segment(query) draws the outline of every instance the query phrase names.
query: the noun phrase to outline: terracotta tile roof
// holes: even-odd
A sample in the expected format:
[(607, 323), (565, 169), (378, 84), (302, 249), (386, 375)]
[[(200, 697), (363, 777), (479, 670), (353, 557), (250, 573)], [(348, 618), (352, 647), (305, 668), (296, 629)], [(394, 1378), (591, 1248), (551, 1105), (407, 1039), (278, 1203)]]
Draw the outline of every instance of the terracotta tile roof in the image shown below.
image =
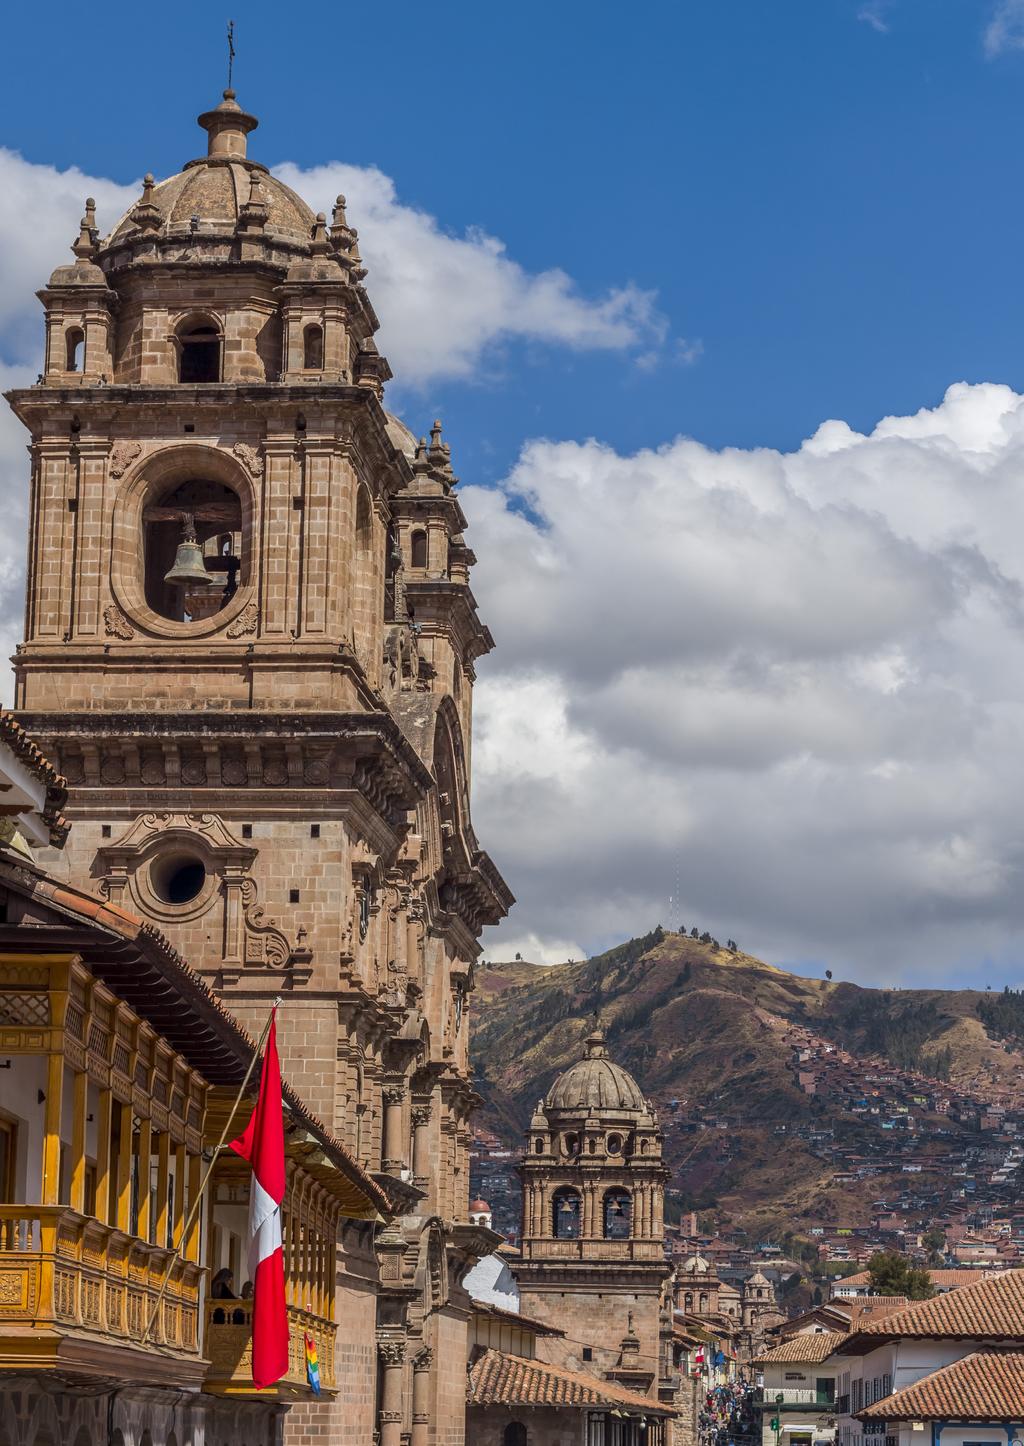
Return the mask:
[(848, 1312), (852, 1328), (858, 1328), (868, 1320), (881, 1318), (892, 1314), (912, 1304), (907, 1296), (873, 1297), (849, 1298), (842, 1303), (841, 1310)]
[[(938, 1268), (928, 1270), (932, 1282), (937, 1289), (950, 1289), (973, 1283), (992, 1272), (984, 1269), (970, 1268), (952, 1269)], [(837, 1279), (832, 1284), (833, 1291), (844, 1286), (857, 1287), (870, 1285), (870, 1272), (865, 1270), (849, 1276)]]
[(870, 1343), (880, 1338), (923, 1338), (946, 1337), (986, 1340), (1005, 1339), (1024, 1341), (1024, 1268), (981, 1279), (925, 1301), (918, 1301), (890, 1315), (858, 1325), (851, 1332), (850, 1341)]
[(779, 1363), (821, 1363), (837, 1350), (848, 1338), (847, 1332), (810, 1332), (793, 1336), (754, 1360), (752, 1364), (759, 1365)]
[(905, 1420), (1020, 1421), (1024, 1405), (1024, 1353), (991, 1353), (971, 1354), (926, 1376), (858, 1413), (865, 1420)]
[(502, 1405), (577, 1408), (629, 1409), (630, 1413), (673, 1418), (678, 1413), (655, 1401), (605, 1380), (494, 1350), (488, 1350), (470, 1367), (467, 1403), (477, 1406)]
[(67, 783), (8, 710), (0, 708), (0, 741), (6, 744), (18, 758), (47, 788), (43, 819), (50, 831), (50, 842), (55, 847), (63, 847), (70, 827), (62, 812), (67, 802)]

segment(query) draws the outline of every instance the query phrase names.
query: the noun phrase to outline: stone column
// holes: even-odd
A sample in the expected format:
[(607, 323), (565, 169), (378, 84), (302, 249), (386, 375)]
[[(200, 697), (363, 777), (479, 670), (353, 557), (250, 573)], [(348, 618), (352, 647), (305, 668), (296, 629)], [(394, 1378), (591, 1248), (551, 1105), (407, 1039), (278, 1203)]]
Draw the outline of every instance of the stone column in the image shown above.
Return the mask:
[(405, 1342), (398, 1340), (385, 1340), (377, 1343), (383, 1377), (382, 1381), (381, 1408), (379, 1414), (379, 1436), (380, 1446), (401, 1446), (403, 1417), (402, 1404), (403, 1372), (405, 1356)]
[(397, 1175), (407, 1166), (403, 1126), (403, 1108), (405, 1097), (404, 1087), (398, 1085), (387, 1085), (382, 1092), (384, 1115), (383, 1165), (384, 1173)]
[(411, 1119), (413, 1131), (412, 1162), (414, 1182), (419, 1188), (428, 1188), (430, 1177), (429, 1128), (431, 1117), (431, 1105), (427, 1104), (414, 1106), (411, 1112)]
[(433, 1351), (428, 1347), (424, 1347), (412, 1358), (413, 1374), (412, 1423), (410, 1446), (428, 1446), (430, 1422), (429, 1407), (429, 1394), (430, 1372), (433, 1359)]

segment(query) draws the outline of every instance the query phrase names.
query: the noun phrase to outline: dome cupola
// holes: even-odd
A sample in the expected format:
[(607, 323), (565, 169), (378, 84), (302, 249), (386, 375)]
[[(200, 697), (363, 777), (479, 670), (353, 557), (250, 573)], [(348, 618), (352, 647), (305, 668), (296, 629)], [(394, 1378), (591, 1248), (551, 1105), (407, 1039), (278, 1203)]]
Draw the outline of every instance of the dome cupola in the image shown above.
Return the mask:
[(649, 1107), (637, 1083), (625, 1069), (609, 1058), (603, 1034), (598, 1028), (586, 1038), (584, 1057), (566, 1071), (554, 1082), (544, 1102), (544, 1110), (571, 1113), (596, 1111), (601, 1114), (610, 1112), (649, 1113)]

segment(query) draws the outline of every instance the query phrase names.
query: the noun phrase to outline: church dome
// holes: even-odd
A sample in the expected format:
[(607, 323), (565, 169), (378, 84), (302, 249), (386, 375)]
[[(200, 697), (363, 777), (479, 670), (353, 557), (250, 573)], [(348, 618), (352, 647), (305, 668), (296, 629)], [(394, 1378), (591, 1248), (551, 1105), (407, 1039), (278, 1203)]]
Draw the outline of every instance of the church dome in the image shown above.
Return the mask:
[(308, 252), (316, 217), (304, 200), (259, 164), (246, 157), (246, 135), (258, 125), (256, 118), (243, 112), (229, 89), (219, 106), (199, 117), (199, 123), (208, 133), (208, 155), (188, 163), (182, 171), (158, 183), (147, 175), (142, 198), (116, 224), (101, 249), (105, 250), (142, 237), (153, 242), (190, 240), (201, 244), (205, 238), (233, 235), (247, 212), (255, 211), (265, 236)]
[(546, 1097), (545, 1108), (565, 1112), (584, 1110), (646, 1112), (647, 1104), (636, 1082), (628, 1072), (608, 1058), (603, 1033), (596, 1031), (585, 1040), (585, 1056), (557, 1079)]

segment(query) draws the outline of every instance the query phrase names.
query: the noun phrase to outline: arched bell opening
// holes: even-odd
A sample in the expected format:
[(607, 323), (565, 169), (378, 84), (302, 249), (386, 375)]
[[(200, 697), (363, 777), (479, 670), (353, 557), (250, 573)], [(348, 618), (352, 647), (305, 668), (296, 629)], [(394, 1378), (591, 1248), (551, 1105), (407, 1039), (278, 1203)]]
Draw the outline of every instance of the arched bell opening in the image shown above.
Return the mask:
[(556, 1239), (579, 1239), (581, 1231), (581, 1197), (575, 1189), (563, 1188), (556, 1191), (552, 1199), (552, 1233)]
[(631, 1231), (631, 1197), (628, 1191), (614, 1187), (605, 1193), (603, 1204), (603, 1234), (606, 1239), (628, 1239)]
[(196, 478), (171, 485), (146, 505), (143, 511), (144, 592), (147, 605), (160, 616), (176, 622), (196, 622), (213, 616), (232, 601), (243, 578), (243, 524), (241, 500), (233, 488), (221, 482)]
[(323, 329), (319, 324), (311, 323), (304, 328), (303, 335), (303, 369), (319, 371), (323, 369), (324, 361), (324, 336)]
[(193, 317), (181, 322), (176, 333), (178, 348), (178, 377), (181, 384), (197, 384), (221, 381), (222, 355), (222, 336), (220, 328), (212, 318)]
[(78, 372), (82, 370), (83, 364), (85, 337), (84, 332), (81, 327), (70, 327), (65, 334), (65, 369), (69, 372)]

